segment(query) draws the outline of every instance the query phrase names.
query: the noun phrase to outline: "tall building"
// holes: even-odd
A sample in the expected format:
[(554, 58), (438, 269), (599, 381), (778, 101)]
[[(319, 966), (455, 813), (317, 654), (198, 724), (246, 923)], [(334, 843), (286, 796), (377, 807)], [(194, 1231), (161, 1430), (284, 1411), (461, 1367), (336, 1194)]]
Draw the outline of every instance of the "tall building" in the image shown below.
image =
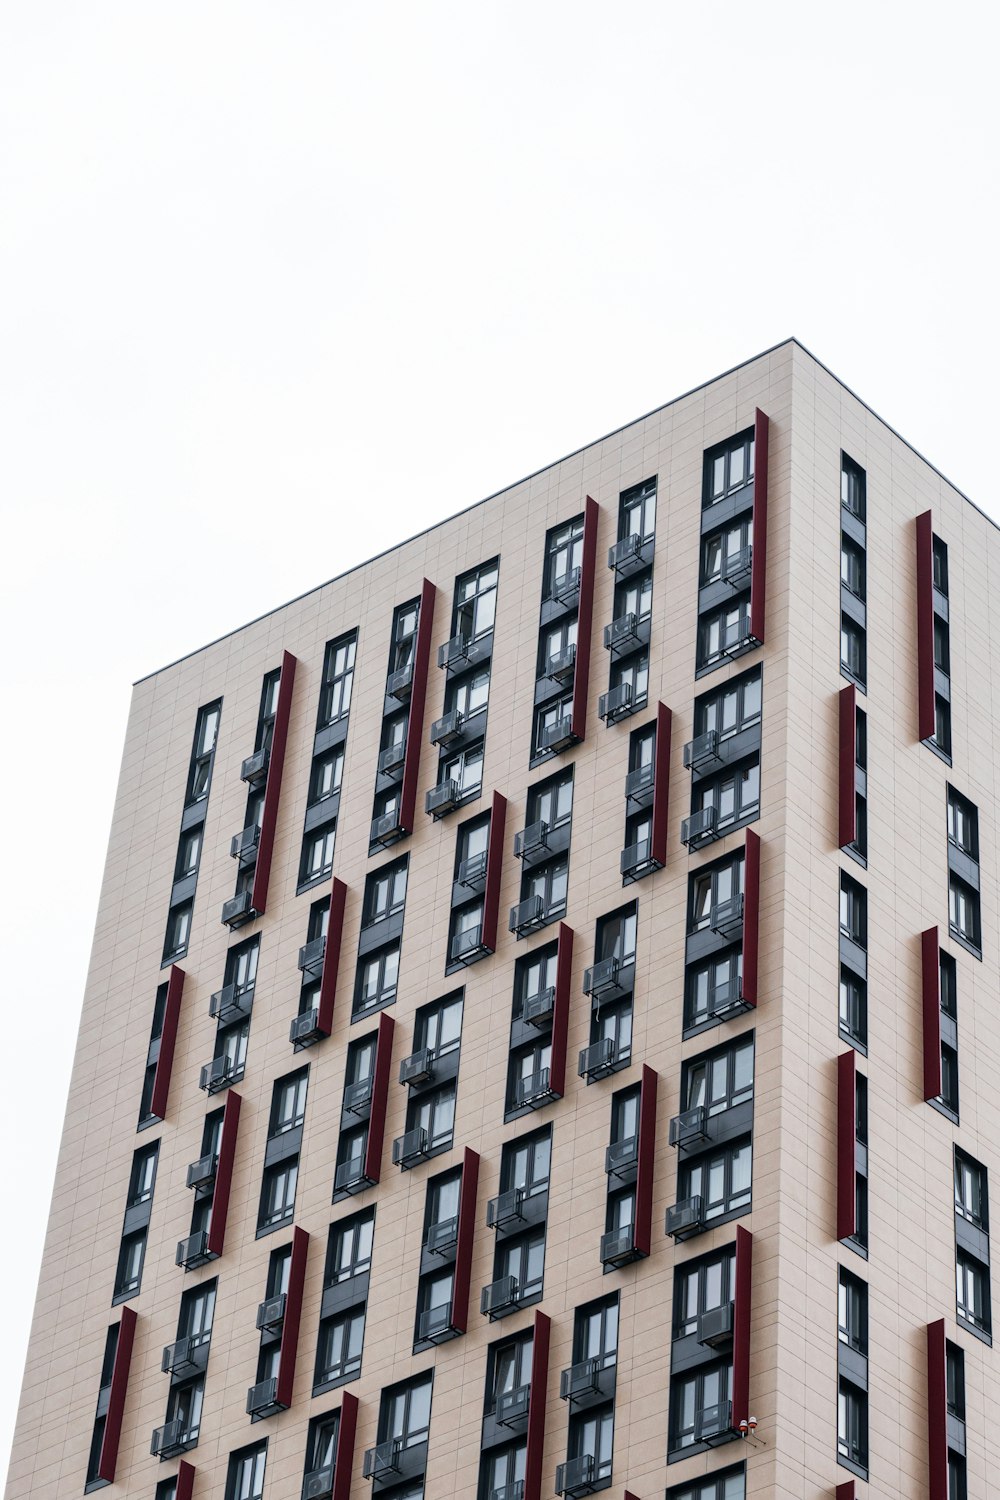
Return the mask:
[(607, 1491), (613, 1500), (986, 1500), (999, 1471), (987, 1181), (1000, 1139), (997, 706), (1000, 702), (1000, 532), (798, 343), (791, 340), (135, 685), (10, 1474), (9, 1500), (62, 1500), (105, 1487), (136, 1500), (547, 1500)]

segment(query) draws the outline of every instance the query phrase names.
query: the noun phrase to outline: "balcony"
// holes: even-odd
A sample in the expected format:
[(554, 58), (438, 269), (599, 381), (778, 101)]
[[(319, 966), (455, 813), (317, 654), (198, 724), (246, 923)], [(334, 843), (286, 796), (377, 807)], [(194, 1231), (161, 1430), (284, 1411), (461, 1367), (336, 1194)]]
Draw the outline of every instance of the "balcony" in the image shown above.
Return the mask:
[(507, 1276), (499, 1279), (483, 1288), (481, 1296), (481, 1313), (493, 1321), (513, 1312), (519, 1305), (520, 1296), (518, 1279), (512, 1276)]
[(214, 1186), (218, 1165), (218, 1156), (214, 1153), (208, 1153), (188, 1166), (186, 1183), (189, 1189), (204, 1189)]
[(406, 747), (403, 741), (392, 744), (381, 750), (378, 759), (378, 775), (389, 777), (394, 780), (398, 780), (402, 777), (405, 761)]
[(497, 1398), (494, 1415), (496, 1423), (515, 1431), (522, 1430), (528, 1419), (530, 1396), (530, 1385), (523, 1385), (512, 1390), (500, 1393)]
[(742, 894), (737, 895), (711, 906), (710, 925), (712, 931), (727, 941), (734, 941), (742, 936), (744, 920), (744, 898)]
[(226, 902), (222, 909), (221, 921), (233, 931), (237, 930), (252, 921), (256, 915), (252, 906), (252, 893), (249, 887)]
[(620, 872), (624, 885), (629, 885), (662, 868), (661, 862), (652, 855), (652, 843), (650, 839), (644, 839), (629, 846), (620, 853)]
[(186, 1336), (167, 1346), (163, 1349), (161, 1361), (161, 1371), (179, 1379), (186, 1379), (201, 1372), (206, 1366), (210, 1340), (204, 1336)]
[(442, 747), (448, 747), (461, 739), (463, 730), (464, 716), (460, 710), (453, 710), (432, 723), (430, 734), (430, 744)]
[(577, 739), (572, 728), (572, 718), (570, 714), (564, 714), (560, 719), (543, 729), (539, 748), (541, 752), (545, 752), (555, 754), (573, 745)]
[(722, 564), (721, 578), (736, 591), (742, 591), (750, 586), (752, 573), (752, 546), (747, 546), (733, 554), (725, 557)]
[(449, 676), (456, 671), (460, 670), (471, 661), (473, 654), (473, 641), (460, 633), (439, 647), (437, 658), (438, 667), (446, 671)]
[(700, 1195), (676, 1202), (667, 1211), (665, 1232), (677, 1242), (682, 1241), (702, 1232), (704, 1226), (703, 1198)]
[(632, 1262), (642, 1257), (641, 1252), (636, 1249), (634, 1238), (634, 1225), (629, 1225), (610, 1231), (602, 1235), (600, 1245), (600, 1258), (605, 1269), (613, 1269)]
[(523, 1210), (525, 1193), (523, 1188), (517, 1187), (500, 1194), (489, 1201), (487, 1207), (487, 1228), (502, 1230), (517, 1226), (525, 1221)]
[(514, 836), (514, 857), (523, 860), (527, 866), (549, 852), (549, 824), (543, 820), (529, 825)]
[[(591, 1357), (563, 1370), (560, 1376), (560, 1399), (569, 1402), (571, 1408), (585, 1408), (606, 1397), (606, 1393), (602, 1386), (601, 1376), (605, 1367), (603, 1357)], [(615, 1370), (613, 1362), (607, 1367), (613, 1378)]]
[(386, 686), (386, 695), (400, 703), (408, 702), (412, 694), (413, 668), (411, 664), (390, 674), (387, 679)]
[(281, 1327), (284, 1318), (287, 1298), (285, 1293), (280, 1293), (261, 1302), (258, 1307), (256, 1318), (256, 1328), (261, 1331), (275, 1332)]
[(392, 1164), (400, 1167), (401, 1170), (410, 1170), (428, 1158), (430, 1151), (430, 1141), (427, 1130), (420, 1126), (405, 1133), (393, 1141), (392, 1152)]
[(695, 1413), (694, 1438), (696, 1442), (702, 1442), (710, 1446), (716, 1446), (731, 1439), (735, 1435), (732, 1430), (732, 1407), (730, 1402), (723, 1402), (712, 1406), (705, 1407)]
[(646, 565), (643, 556), (643, 538), (637, 533), (631, 533), (612, 545), (608, 554), (608, 566), (614, 573), (617, 579), (626, 578), (641, 570)]
[(175, 1263), (187, 1270), (195, 1269), (217, 1258), (214, 1252), (208, 1249), (208, 1231), (203, 1229), (196, 1232), (178, 1243)]
[(616, 955), (598, 962), (584, 971), (583, 992), (597, 1001), (620, 998), (632, 987), (623, 983), (621, 977), (623, 966), (621, 959)]
[(387, 1478), (400, 1472), (400, 1460), (402, 1452), (402, 1439), (394, 1438), (365, 1451), (363, 1462), (363, 1478), (375, 1480)]
[(548, 658), (545, 666), (544, 677), (548, 680), (563, 686), (569, 686), (572, 682), (574, 677), (576, 660), (576, 645), (572, 644)]
[(250, 1387), (247, 1394), (246, 1411), (254, 1422), (264, 1419), (287, 1408), (277, 1400), (277, 1377), (270, 1377)]
[(266, 783), (269, 765), (270, 751), (269, 747), (264, 747), (242, 761), (240, 778), (243, 782), (254, 788), (260, 787)]
[(253, 997), (253, 985), (241, 987), (232, 982), (210, 996), (209, 1015), (224, 1026), (246, 1018), (250, 1011)]
[(639, 617), (633, 612), (628, 612), (611, 622), (604, 630), (603, 640), (605, 649), (611, 654), (611, 659), (615, 660), (637, 648), (641, 643)]
[(454, 809), (461, 801), (462, 793), (458, 783), (452, 779), (448, 779), (429, 789), (426, 794), (425, 801), (425, 811), (436, 821)]
[(425, 1240), (425, 1247), (430, 1254), (445, 1255), (454, 1250), (457, 1244), (458, 1228), (458, 1219), (454, 1217), (429, 1225)]
[(518, 1108), (522, 1107), (539, 1108), (559, 1097), (554, 1092), (551, 1085), (551, 1075), (549, 1067), (544, 1067), (531, 1074), (516, 1080), (514, 1091), (514, 1105)]
[(549, 597), (567, 608), (578, 602), (582, 573), (580, 565), (569, 569), (552, 580)]
[(449, 950), (450, 962), (468, 965), (490, 954), (493, 950), (487, 947), (483, 940), (483, 927), (481, 921), (472, 927), (455, 935), (451, 940)]
[(417, 1336), (418, 1340), (436, 1344), (447, 1341), (457, 1335), (458, 1330), (453, 1326), (451, 1302), (426, 1309), (418, 1318)]
[(537, 1027), (545, 1027), (551, 1023), (553, 1016), (555, 1000), (555, 987), (549, 987), (544, 990), (525, 997), (522, 1008), (522, 1021)]
[(400, 1061), (399, 1084), (406, 1086), (416, 1086), (431, 1083), (434, 1078), (434, 1067), (435, 1053), (433, 1049), (426, 1048), (412, 1054)]
[(209, 1095), (214, 1095), (242, 1077), (244, 1064), (233, 1057), (223, 1054), (201, 1068), (199, 1087)]
[(510, 910), (509, 928), (517, 937), (521, 937), (545, 924), (547, 917), (545, 904), (542, 895), (535, 894), (520, 902)]
[(599, 1483), (596, 1476), (596, 1467), (593, 1455), (585, 1454), (557, 1466), (555, 1484), (556, 1495), (574, 1498), (593, 1494), (598, 1487)]
[(230, 855), (238, 861), (239, 870), (250, 868), (256, 861), (260, 838), (260, 827), (255, 823), (245, 828), (231, 839), (230, 850)]
[(310, 1471), (305, 1475), (303, 1487), (303, 1500), (331, 1500), (333, 1492), (334, 1469), (332, 1465), (324, 1468)]
[(369, 1114), (373, 1088), (373, 1076), (345, 1085), (343, 1100), (343, 1110), (360, 1118)]
[(638, 1162), (638, 1138), (633, 1136), (612, 1143), (606, 1148), (605, 1171), (608, 1176), (614, 1176), (622, 1182), (632, 1182), (636, 1179)]
[(488, 858), (487, 851), (484, 850), (459, 863), (456, 878), (457, 883), (466, 889), (475, 893), (482, 893), (485, 889), (486, 883)]
[(730, 1301), (719, 1307), (706, 1310), (698, 1313), (696, 1338), (698, 1343), (712, 1348), (721, 1349), (727, 1348), (732, 1344), (734, 1329), (734, 1303)]
[(326, 1033), (319, 1027), (319, 1014), (318, 1009), (314, 1007), (295, 1017), (291, 1023), (289, 1037), (295, 1051), (300, 1051), (314, 1044), (325, 1037)]
[(633, 688), (631, 683), (624, 682), (599, 697), (598, 715), (605, 723), (609, 727), (633, 713)]
[(335, 1172), (334, 1189), (336, 1194), (353, 1195), (366, 1190), (372, 1183), (365, 1171), (365, 1161), (363, 1157), (349, 1159), (339, 1164)]
[(327, 940), (325, 935), (321, 935), (308, 942), (299, 949), (297, 967), (307, 980), (319, 980), (322, 976)]
[(719, 750), (720, 740), (718, 731), (713, 729), (695, 737), (684, 745), (683, 754), (683, 768), (695, 771), (720, 766), (724, 763)]
[(639, 810), (646, 809), (652, 805), (655, 779), (654, 765), (650, 762), (636, 768), (627, 775), (625, 785), (626, 802), (632, 807)]
[(616, 1044), (611, 1038), (604, 1037), (580, 1052), (578, 1062), (578, 1076), (586, 1079), (588, 1083), (598, 1081), (617, 1071), (620, 1066)]
[(699, 1149), (709, 1142), (707, 1106), (699, 1105), (672, 1118), (670, 1122), (668, 1139), (670, 1146), (678, 1149), (682, 1154), (693, 1149)]
[(692, 852), (716, 841), (722, 836), (718, 828), (718, 809), (714, 806), (709, 806), (682, 821), (681, 840)]
[(186, 1418), (178, 1418), (159, 1427), (153, 1431), (150, 1451), (151, 1455), (164, 1461), (189, 1451), (197, 1445), (199, 1428), (190, 1428)]
[(743, 999), (741, 991), (741, 981), (735, 977), (716, 987), (712, 994), (710, 1004), (710, 1014), (713, 1020), (722, 1021), (735, 1017), (751, 1008)]
[(397, 807), (373, 819), (370, 832), (370, 844), (384, 848), (390, 847), (404, 837), (405, 832), (401, 823), (401, 813)]

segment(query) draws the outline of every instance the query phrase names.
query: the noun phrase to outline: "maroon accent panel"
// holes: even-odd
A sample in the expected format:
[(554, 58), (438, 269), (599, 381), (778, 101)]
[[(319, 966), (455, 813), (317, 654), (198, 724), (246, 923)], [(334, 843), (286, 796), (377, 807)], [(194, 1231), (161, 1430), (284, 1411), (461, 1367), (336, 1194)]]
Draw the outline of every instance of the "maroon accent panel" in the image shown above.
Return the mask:
[(122, 1311), (110, 1385), (109, 1400), (97, 1471), (97, 1477), (110, 1483), (114, 1481), (137, 1317), (133, 1309), (127, 1306)]
[(175, 1500), (192, 1500), (194, 1484), (195, 1468), (189, 1461), (182, 1460), (178, 1468)]
[(289, 1275), (278, 1360), (276, 1383), (276, 1401), (286, 1408), (292, 1404), (295, 1369), (309, 1241), (309, 1234), (300, 1227), (295, 1227), (292, 1235)]
[(365, 1156), (365, 1177), (373, 1184), (379, 1181), (387, 1109), (394, 1027), (393, 1019), (383, 1012), (379, 1022), (369, 1124)]
[(259, 916), (265, 912), (276, 828), (288, 728), (297, 660), (286, 650), (282, 655), (281, 670), (261, 819), (260, 833), (251, 898), (252, 910)]
[(331, 1500), (350, 1500), (359, 1402), (357, 1396), (345, 1391), (341, 1404), (334, 1465), (334, 1477)]
[(837, 1058), (837, 1238), (842, 1241), (854, 1236), (856, 1228), (856, 1053), (852, 1048)]
[(412, 679), (400, 800), (400, 826), (409, 835), (413, 830), (418, 784), (419, 765), (422, 745), (427, 680), (431, 646), (436, 587), (425, 578), (422, 583)]
[(206, 1248), (217, 1257), (223, 1253), (227, 1217), (234, 1167), (241, 1102), (241, 1096), (230, 1089), (227, 1093), (220, 1136), (219, 1154)]
[(484, 947), (492, 953), (496, 951), (502, 870), (503, 850), (506, 820), (507, 800), (501, 793), (494, 791), (492, 803), (490, 825), (488, 837), (486, 874), (482, 928), (482, 939)]
[(555, 991), (550, 1048), (550, 1088), (554, 1095), (560, 1098), (564, 1095), (566, 1069), (574, 932), (566, 923), (560, 922), (558, 930)]
[(921, 934), (923, 1032), (923, 1094), (925, 1100), (939, 1099), (942, 1091), (941, 1020), (940, 993), (940, 954), (938, 928), (934, 926)]
[(655, 1153), (656, 1113), (658, 1074), (647, 1065), (643, 1065), (641, 1074), (637, 1150), (637, 1169), (634, 1224), (634, 1248), (642, 1254), (649, 1255), (651, 1247), (653, 1180)]
[(578, 613), (577, 640), (572, 703), (571, 729), (575, 738), (581, 742), (585, 737), (588, 698), (594, 590), (596, 574), (597, 544), (597, 532), (600, 506), (588, 495), (585, 500), (581, 572)]
[(755, 441), (755, 466), (750, 607), (750, 633), (761, 646), (765, 643), (765, 627), (766, 559), (768, 488), (768, 449), (769, 419), (760, 409), (756, 409), (754, 425)]
[(944, 1318), (927, 1325), (928, 1448), (928, 1477), (929, 1483), (928, 1500), (949, 1500), (947, 1427), (946, 1360), (946, 1327)]
[(532, 1369), (529, 1399), (525, 1467), (524, 1500), (542, 1500), (542, 1471), (545, 1429), (547, 1375), (551, 1324), (548, 1315), (536, 1310), (534, 1317), (532, 1355)]
[(732, 1407), (732, 1428), (739, 1431), (739, 1422), (749, 1417), (749, 1394), (752, 1282), (752, 1233), (739, 1224), (736, 1231), (734, 1289)]
[(857, 836), (856, 801), (856, 687), (852, 684), (843, 688), (839, 694), (839, 846), (843, 848), (854, 843)]
[(329, 1036), (332, 1030), (345, 911), (347, 887), (339, 878), (334, 878), (331, 887), (325, 951), (317, 1007), (317, 1027), (325, 1036)]
[(149, 1114), (162, 1121), (166, 1116), (170, 1081), (177, 1034), (185, 976), (185, 972), (176, 965), (171, 965), (167, 985), (167, 992)]
[(661, 701), (657, 706), (654, 758), (654, 781), (651, 826), (651, 856), (661, 868), (666, 864), (668, 832), (669, 780), (672, 713)]
[(758, 971), (760, 884), (760, 838), (752, 829), (747, 829), (745, 843), (744, 876), (744, 913), (742, 998), (745, 1003), (755, 1008), (758, 1000)]
[(462, 1333), (467, 1332), (472, 1262), (480, 1156), (467, 1147), (464, 1152), (459, 1201), (456, 1258), (454, 1267), (451, 1318), (452, 1327)]
[(928, 510), (916, 518), (917, 651), (918, 655), (918, 739), (925, 740), (933, 738), (936, 726), (935, 705), (933, 587), (933, 548), (932, 513)]
[(835, 1494), (835, 1500), (857, 1500), (855, 1482), (853, 1479), (841, 1482), (837, 1486)]

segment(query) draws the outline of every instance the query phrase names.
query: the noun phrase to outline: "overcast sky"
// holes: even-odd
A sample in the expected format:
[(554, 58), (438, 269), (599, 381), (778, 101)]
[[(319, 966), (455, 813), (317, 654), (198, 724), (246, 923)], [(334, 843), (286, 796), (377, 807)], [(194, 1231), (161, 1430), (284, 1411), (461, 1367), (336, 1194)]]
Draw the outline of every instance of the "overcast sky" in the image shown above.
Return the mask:
[(4, 0), (0, 5), (0, 482), (5, 693), (0, 1094), (2, 1201), (17, 1226), (4, 1234), (5, 1356), (0, 1368), (0, 1474), (5, 1465), (58, 1143), (132, 680), (794, 333), (987, 512), (997, 515), (996, 36), (982, 32), (985, 6), (622, 3), (255, 0)]

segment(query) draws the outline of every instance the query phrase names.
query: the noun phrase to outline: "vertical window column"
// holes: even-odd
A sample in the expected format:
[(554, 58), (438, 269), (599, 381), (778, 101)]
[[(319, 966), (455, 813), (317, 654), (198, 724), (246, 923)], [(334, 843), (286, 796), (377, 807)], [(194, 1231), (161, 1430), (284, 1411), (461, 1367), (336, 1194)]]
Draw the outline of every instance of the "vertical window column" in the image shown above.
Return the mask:
[(840, 671), (864, 693), (867, 685), (866, 472), (843, 452), (841, 458), (841, 638)]
[(857, 707), (857, 689), (853, 683), (840, 691), (839, 702), (839, 847), (863, 865), (867, 864), (867, 715)]
[(358, 633), (355, 629), (326, 644), (302, 841), (297, 894), (329, 878), (332, 868), (354, 678)]
[(437, 784), (426, 793), (425, 811), (436, 820), (481, 795), (491, 666), (494, 640), (499, 561), (496, 557), (456, 579), (452, 617), (452, 636), (438, 651), (438, 665), (446, 674), (444, 715), (432, 725), (431, 740), (439, 749)]
[(608, 553), (608, 565), (614, 574), (615, 586), (612, 622), (605, 627), (603, 639), (610, 661), (608, 691), (600, 698), (599, 715), (609, 727), (645, 707), (648, 701), (650, 641), (656, 518), (657, 482), (655, 477), (622, 493), (619, 499), (618, 540)]
[(183, 957), (188, 949), (193, 908), (204, 838), (204, 831), (222, 704), (220, 699), (199, 709), (189, 766), (184, 807), (178, 844), (162, 960), (164, 966)]
[(394, 609), (392, 635), (384, 698), (369, 854), (390, 846), (412, 833), (414, 815), (436, 588), (425, 578), (420, 596)]
[(918, 738), (950, 764), (952, 748), (950, 651), (950, 608), (947, 545), (933, 533), (931, 510), (916, 517), (917, 656), (918, 660)]

